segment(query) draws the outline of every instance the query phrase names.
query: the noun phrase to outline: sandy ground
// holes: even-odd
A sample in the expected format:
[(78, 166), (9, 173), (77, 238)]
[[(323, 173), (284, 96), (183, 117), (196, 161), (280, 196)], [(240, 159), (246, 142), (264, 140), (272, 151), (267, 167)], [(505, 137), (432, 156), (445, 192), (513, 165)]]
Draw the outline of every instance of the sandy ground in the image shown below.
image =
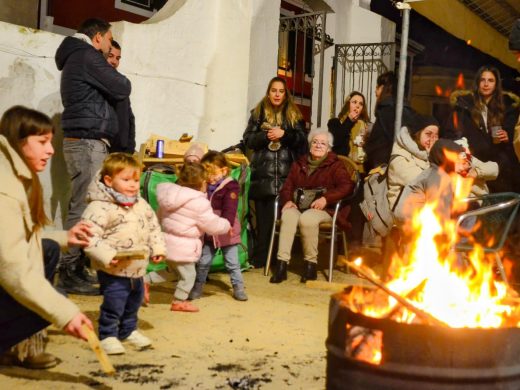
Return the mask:
[[(153, 340), (153, 348), (142, 351), (133, 350), (129, 345), (125, 355), (110, 357), (119, 373), (114, 377), (104, 377), (94, 354), (87, 344), (51, 328), (48, 350), (60, 359), (61, 363), (53, 369), (42, 371), (8, 367), (0, 368), (0, 388), (5, 389), (84, 389), (89, 388), (102, 389), (280, 389), (289, 387), (296, 389), (325, 389), (326, 350), (325, 341), (327, 336), (328, 306), (332, 290), (311, 288), (299, 283), (299, 276), (290, 268), (289, 280), (278, 285), (270, 284), (261, 270), (252, 270), (244, 273), (249, 301), (239, 302), (232, 299), (228, 274), (211, 274), (202, 299), (195, 301), (201, 309), (199, 313), (182, 313), (169, 311), (173, 288), (172, 282), (151, 286), (151, 304), (140, 311), (139, 329)], [(70, 296), (90, 318), (97, 321), (100, 297), (88, 297)], [(355, 278), (335, 269), (333, 282), (356, 283)], [(318, 280), (326, 280), (322, 272)]]

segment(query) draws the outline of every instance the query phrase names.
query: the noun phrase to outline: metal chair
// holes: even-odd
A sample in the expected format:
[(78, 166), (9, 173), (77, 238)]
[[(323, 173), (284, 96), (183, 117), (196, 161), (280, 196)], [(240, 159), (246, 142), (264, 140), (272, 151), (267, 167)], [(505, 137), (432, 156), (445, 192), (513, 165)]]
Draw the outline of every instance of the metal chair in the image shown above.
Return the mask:
[(493, 254), (502, 279), (507, 283), (507, 278), (500, 255), (508, 234), (517, 214), (520, 204), (520, 194), (509, 192), (497, 193), (466, 200), (473, 203), (478, 202), (479, 206), (477, 209), (471, 210), (464, 213), (459, 216), (457, 222), (457, 232), (468, 231), (468, 226), (472, 230), (470, 235), (458, 241), (453, 250), (459, 252), (469, 252), (475, 249), (477, 245), (481, 246), (485, 254)]
[[(354, 183), (354, 188), (352, 193), (338, 202), (335, 206), (333, 217), (331, 222), (327, 222), (319, 224), (319, 237), (329, 239), (330, 243), (329, 270), (328, 281), (332, 283), (332, 272), (335, 261), (334, 261), (336, 253), (336, 241), (339, 235), (342, 237), (345, 256), (347, 255), (347, 244), (346, 235), (344, 231), (338, 228), (336, 221), (339, 211), (344, 204), (349, 202), (354, 199), (361, 187), (361, 178), (354, 162), (347, 157), (341, 156), (337, 157), (344, 163), (346, 168), (350, 175), (351, 179)], [(279, 196), (277, 196), (275, 200), (274, 209), (274, 220), (268, 252), (264, 275), (268, 277), (275, 239), (275, 235), (279, 234), (280, 219), (279, 218)]]

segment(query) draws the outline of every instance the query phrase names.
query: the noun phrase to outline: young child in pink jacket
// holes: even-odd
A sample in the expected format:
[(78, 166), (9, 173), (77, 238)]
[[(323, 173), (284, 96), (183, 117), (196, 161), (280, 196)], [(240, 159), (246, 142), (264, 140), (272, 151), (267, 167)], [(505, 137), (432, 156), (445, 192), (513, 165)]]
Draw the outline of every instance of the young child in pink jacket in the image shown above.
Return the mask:
[(200, 310), (187, 300), (189, 294), (195, 282), (196, 272), (195, 265), (201, 255), (203, 244), (202, 240), (204, 233), (214, 235), (228, 233), (231, 227), (227, 219), (218, 217), (213, 211), (210, 202), (206, 196), (206, 173), (204, 167), (198, 163), (186, 163), (178, 172), (178, 184), (164, 183), (157, 186), (157, 198), (159, 206), (159, 219), (164, 232), (167, 250), (167, 263), (177, 270), (180, 278), (177, 284), (171, 309), (173, 311), (196, 312)]

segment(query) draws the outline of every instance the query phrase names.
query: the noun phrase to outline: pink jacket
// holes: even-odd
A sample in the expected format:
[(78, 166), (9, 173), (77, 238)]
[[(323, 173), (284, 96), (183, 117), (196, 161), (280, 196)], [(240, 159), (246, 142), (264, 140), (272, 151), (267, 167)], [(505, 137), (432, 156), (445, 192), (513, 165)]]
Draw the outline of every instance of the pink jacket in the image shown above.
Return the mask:
[(156, 191), (159, 207), (158, 216), (165, 235), (168, 260), (179, 262), (197, 262), (201, 256), (202, 248), (202, 238), (204, 233), (212, 235), (227, 233), (231, 227), (227, 219), (218, 217), (213, 211), (209, 201), (204, 193), (172, 183), (163, 183), (158, 185)]

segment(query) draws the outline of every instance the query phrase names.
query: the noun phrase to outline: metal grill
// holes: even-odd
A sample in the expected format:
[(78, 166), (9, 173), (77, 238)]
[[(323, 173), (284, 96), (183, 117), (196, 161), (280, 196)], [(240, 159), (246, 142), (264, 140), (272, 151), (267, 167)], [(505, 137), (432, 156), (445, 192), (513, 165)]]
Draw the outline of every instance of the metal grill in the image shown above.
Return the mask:
[(520, 2), (517, 0), (458, 0), (504, 36), (509, 36), (511, 29), (516, 19), (520, 18)]
[(333, 60), (331, 98), (331, 108), (330, 117), (335, 117), (341, 108), (346, 97), (350, 92), (355, 90), (361, 92), (365, 97), (368, 111), (371, 115), (373, 108), (372, 96), (375, 88), (378, 75), (390, 70), (394, 70), (395, 46), (395, 42), (385, 42), (381, 43), (357, 44), (343, 44), (335, 45), (335, 52)]

